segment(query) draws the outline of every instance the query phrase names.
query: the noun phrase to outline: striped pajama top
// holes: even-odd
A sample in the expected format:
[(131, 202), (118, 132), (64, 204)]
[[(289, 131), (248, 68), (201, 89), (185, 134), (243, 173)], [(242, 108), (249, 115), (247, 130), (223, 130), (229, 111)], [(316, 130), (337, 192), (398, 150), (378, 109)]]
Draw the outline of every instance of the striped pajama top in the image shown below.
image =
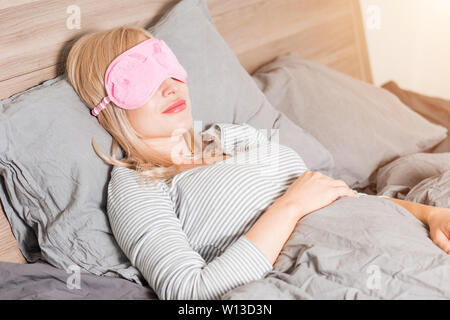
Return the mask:
[(107, 211), (111, 227), (118, 244), (135, 267), (139, 270), (160, 299), (217, 299), (233, 288), (264, 277), (266, 273), (272, 270), (272, 264), (265, 256), (245, 235), (261, 215), (307, 168), (301, 157), (292, 149), (276, 142), (274, 137), (268, 137), (263, 131), (246, 124), (215, 123), (200, 134), (205, 138), (219, 142), (224, 152), (233, 156), (217, 163), (184, 170), (172, 178), (148, 184), (144, 187), (139, 185), (137, 173), (131, 169), (114, 166), (108, 188)]

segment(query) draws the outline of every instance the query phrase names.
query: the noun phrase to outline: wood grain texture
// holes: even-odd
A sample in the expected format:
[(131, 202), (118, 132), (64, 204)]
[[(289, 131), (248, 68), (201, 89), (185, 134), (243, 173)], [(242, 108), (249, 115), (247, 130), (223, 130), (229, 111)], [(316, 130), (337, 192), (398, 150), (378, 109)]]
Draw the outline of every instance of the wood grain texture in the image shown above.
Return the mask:
[[(304, 58), (316, 61), (365, 81), (372, 82), (359, 3), (355, 0), (206, 0), (210, 12), (217, 29), (237, 56), (244, 68), (250, 73), (279, 55), (295, 50)], [(179, 1), (177, 0), (136, 0), (128, 1), (116, 0), (102, 1), (80, 0), (75, 3), (80, 8), (81, 29), (70, 29), (65, 25), (70, 15), (66, 9), (75, 2), (69, 0), (21, 0), (23, 1), (0, 1), (0, 91), (0, 100), (55, 77), (64, 72), (64, 62), (72, 43), (83, 34), (122, 25), (137, 26), (147, 28), (160, 18), (163, 13)]]
[(17, 242), (12, 232), (9, 224), (5, 214), (0, 203), (0, 261), (4, 261), (18, 263), (26, 263), (25, 259), (21, 253), (17, 245)]
[[(251, 74), (259, 67), (271, 61), (278, 56), (296, 50), (303, 58), (313, 60), (354, 77), (372, 83), (372, 78), (365, 39), (359, 0), (206, 0), (214, 24), (246, 70)], [(91, 32), (123, 25), (148, 28), (180, 0), (79, 0), (75, 2), (71, 0), (0, 0), (0, 99), (4, 99), (55, 77), (64, 72), (64, 63), (71, 46), (80, 36)], [(0, 214), (0, 260), (24, 262), (3, 211)], [(79, 7), (81, 15), (81, 29), (69, 29), (66, 23), (71, 14), (67, 12), (68, 7), (75, 4)]]

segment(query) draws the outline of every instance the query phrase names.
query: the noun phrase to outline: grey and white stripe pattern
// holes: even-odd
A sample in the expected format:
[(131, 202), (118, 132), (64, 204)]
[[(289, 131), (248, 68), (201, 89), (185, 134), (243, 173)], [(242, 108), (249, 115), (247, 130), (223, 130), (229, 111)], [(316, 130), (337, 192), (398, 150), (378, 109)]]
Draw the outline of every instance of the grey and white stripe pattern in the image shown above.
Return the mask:
[(301, 157), (292, 149), (271, 141), (263, 134), (252, 126), (245, 124), (216, 123), (201, 134), (213, 139), (219, 138), (224, 151), (234, 156), (215, 164), (198, 167), (183, 171), (171, 179), (140, 187), (135, 170), (114, 166), (108, 188), (107, 211), (113, 233), (119, 245), (130, 260), (139, 270), (160, 299), (218, 299), (226, 292), (236, 287), (261, 278), (272, 269), (271, 263), (264, 255), (245, 235), (260, 216), (274, 201), (284, 193), (291, 183), (307, 169)]

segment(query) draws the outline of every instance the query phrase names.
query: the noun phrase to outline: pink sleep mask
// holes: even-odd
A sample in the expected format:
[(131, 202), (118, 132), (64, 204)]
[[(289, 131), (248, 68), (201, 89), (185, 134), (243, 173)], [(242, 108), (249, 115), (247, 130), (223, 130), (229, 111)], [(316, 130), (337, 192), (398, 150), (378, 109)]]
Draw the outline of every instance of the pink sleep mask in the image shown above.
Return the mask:
[(135, 109), (140, 107), (147, 103), (155, 93), (164, 80), (171, 77), (186, 83), (187, 77), (187, 73), (178, 61), (176, 57), (164, 41), (153, 37), (140, 43), (124, 52), (113, 60), (107, 68), (104, 81), (107, 94), (102, 100), (92, 111), (92, 115), (97, 116), (102, 109), (111, 101), (121, 108), (126, 109)]

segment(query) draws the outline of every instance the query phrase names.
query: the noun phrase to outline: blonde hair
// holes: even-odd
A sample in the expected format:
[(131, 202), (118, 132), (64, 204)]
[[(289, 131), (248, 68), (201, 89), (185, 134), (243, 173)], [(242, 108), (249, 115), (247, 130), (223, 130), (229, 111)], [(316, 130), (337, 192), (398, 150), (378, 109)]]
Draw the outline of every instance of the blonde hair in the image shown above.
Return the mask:
[[(75, 42), (68, 55), (66, 63), (67, 77), (73, 88), (91, 111), (107, 95), (104, 85), (104, 75), (108, 66), (117, 56), (141, 42), (152, 37), (148, 31), (142, 28), (121, 26), (116, 28), (84, 35)], [(110, 133), (113, 138), (111, 156), (103, 155), (92, 137), (92, 145), (97, 155), (108, 164), (130, 168), (136, 170), (141, 177), (152, 180), (167, 179), (171, 178), (180, 171), (175, 164), (165, 159), (158, 151), (151, 148), (141, 140), (141, 136), (135, 131), (129, 121), (125, 110), (111, 102), (98, 114), (98, 121), (103, 128)], [(119, 161), (115, 156), (119, 144), (125, 154)], [(216, 158), (222, 152), (217, 152), (213, 153)]]

